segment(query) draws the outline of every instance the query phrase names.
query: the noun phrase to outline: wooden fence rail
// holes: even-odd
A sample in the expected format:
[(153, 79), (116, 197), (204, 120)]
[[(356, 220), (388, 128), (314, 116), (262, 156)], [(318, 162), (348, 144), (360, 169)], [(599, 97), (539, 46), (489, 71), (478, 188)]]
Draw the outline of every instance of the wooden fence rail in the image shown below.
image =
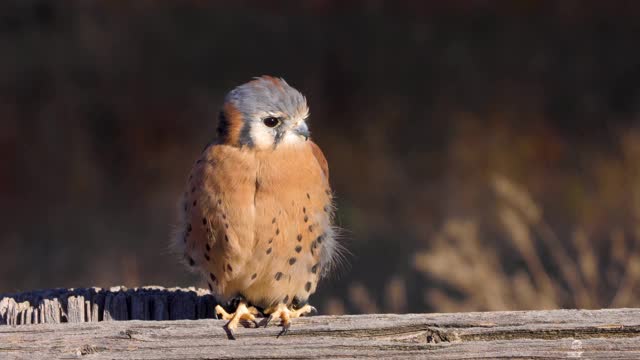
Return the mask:
[[(236, 341), (228, 340), (222, 326), (225, 321), (212, 319), (215, 300), (206, 291), (193, 289), (166, 289), (154, 287), (139, 289), (114, 288), (107, 290), (96, 289), (54, 290), (0, 296), (0, 321), (6, 326), (0, 326), (0, 359), (52, 359), (56, 358), (137, 359), (269, 358), (273, 359), (348, 358), (396, 358), (475, 359), (517, 358), (589, 359), (640, 359), (640, 309), (565, 310), (437, 314), (382, 314), (339, 316), (320, 316), (296, 319), (287, 336), (276, 338), (279, 328), (274, 324), (266, 328), (239, 328)], [(107, 321), (127, 319), (159, 320), (155, 321)], [(196, 321), (183, 319), (204, 319)]]
[(70, 322), (93, 322), (107, 320), (190, 320), (209, 318), (214, 318), (214, 308), (217, 303), (214, 297), (207, 290), (191, 288), (165, 288), (157, 286), (150, 286), (132, 289), (120, 286), (107, 289), (95, 288), (69, 289), (52, 289), (14, 294), (0, 295), (0, 325), (4, 324), (13, 325)]

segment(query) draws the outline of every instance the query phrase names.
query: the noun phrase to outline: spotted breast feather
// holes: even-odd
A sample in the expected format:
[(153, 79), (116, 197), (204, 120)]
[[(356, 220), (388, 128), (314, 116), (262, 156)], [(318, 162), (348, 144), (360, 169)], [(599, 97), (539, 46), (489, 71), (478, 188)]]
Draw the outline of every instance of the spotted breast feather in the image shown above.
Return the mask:
[(184, 218), (184, 251), (186, 262), (203, 273), (212, 291), (224, 301), (240, 295), (253, 305), (268, 309), (278, 303), (304, 303), (315, 290), (319, 279), (330, 270), (337, 248), (331, 221), (333, 208), (326, 161), (317, 145), (309, 141), (303, 144), (262, 151), (247, 151), (240, 148), (218, 144), (209, 146), (194, 166), (183, 201)]

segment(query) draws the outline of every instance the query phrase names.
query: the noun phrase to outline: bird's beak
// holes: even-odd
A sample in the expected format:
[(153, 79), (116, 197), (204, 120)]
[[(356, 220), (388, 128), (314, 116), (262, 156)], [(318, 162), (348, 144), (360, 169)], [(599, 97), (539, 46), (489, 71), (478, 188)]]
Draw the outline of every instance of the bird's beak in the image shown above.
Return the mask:
[(305, 138), (305, 140), (308, 140), (310, 135), (310, 133), (307, 124), (303, 121), (301, 121), (294, 129), (295, 132), (299, 135)]

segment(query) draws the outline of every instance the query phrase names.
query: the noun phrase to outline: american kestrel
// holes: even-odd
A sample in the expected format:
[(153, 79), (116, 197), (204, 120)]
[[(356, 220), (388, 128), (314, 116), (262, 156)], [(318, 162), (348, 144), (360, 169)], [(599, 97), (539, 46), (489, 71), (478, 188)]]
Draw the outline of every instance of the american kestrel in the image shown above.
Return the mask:
[(264, 326), (273, 318), (280, 319), (283, 327), (281, 334), (287, 333), (291, 319), (316, 311), (306, 300), (315, 292), (319, 280), (330, 271), (340, 254), (340, 245), (336, 240), (332, 220), (334, 210), (327, 162), (320, 148), (310, 140), (306, 122), (309, 112), (305, 97), (282, 79), (263, 76), (235, 88), (227, 94), (220, 114), (216, 140), (206, 147), (192, 169), (180, 205), (180, 221), (174, 242), (189, 267), (202, 273), (213, 293), (222, 301), (239, 300), (235, 313), (229, 314), (220, 306), (215, 307), (217, 314), (230, 322), (225, 325), (231, 338), (240, 320), (251, 320), (257, 325), (255, 318), (261, 312), (269, 316)]

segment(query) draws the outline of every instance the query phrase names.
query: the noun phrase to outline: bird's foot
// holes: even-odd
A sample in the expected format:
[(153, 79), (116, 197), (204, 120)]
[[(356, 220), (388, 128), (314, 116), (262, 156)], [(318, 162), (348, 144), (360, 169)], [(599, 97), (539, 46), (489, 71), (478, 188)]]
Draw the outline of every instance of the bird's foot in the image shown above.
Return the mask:
[(264, 327), (266, 327), (272, 319), (277, 318), (281, 320), (282, 331), (278, 334), (277, 338), (287, 333), (291, 325), (291, 319), (309, 315), (313, 315), (317, 314), (317, 310), (314, 307), (307, 304), (300, 308), (295, 310), (288, 308), (286, 304), (281, 303), (266, 310), (265, 313), (270, 315), (264, 320)]
[(235, 331), (241, 321), (245, 320), (249, 321), (253, 323), (255, 327), (259, 327), (255, 316), (261, 314), (256, 308), (252, 306), (248, 307), (246, 301), (240, 301), (237, 307), (235, 312), (231, 314), (227, 313), (220, 305), (217, 305), (215, 309), (218, 317), (228, 321), (224, 328), (228, 335), (229, 339), (235, 340)]

